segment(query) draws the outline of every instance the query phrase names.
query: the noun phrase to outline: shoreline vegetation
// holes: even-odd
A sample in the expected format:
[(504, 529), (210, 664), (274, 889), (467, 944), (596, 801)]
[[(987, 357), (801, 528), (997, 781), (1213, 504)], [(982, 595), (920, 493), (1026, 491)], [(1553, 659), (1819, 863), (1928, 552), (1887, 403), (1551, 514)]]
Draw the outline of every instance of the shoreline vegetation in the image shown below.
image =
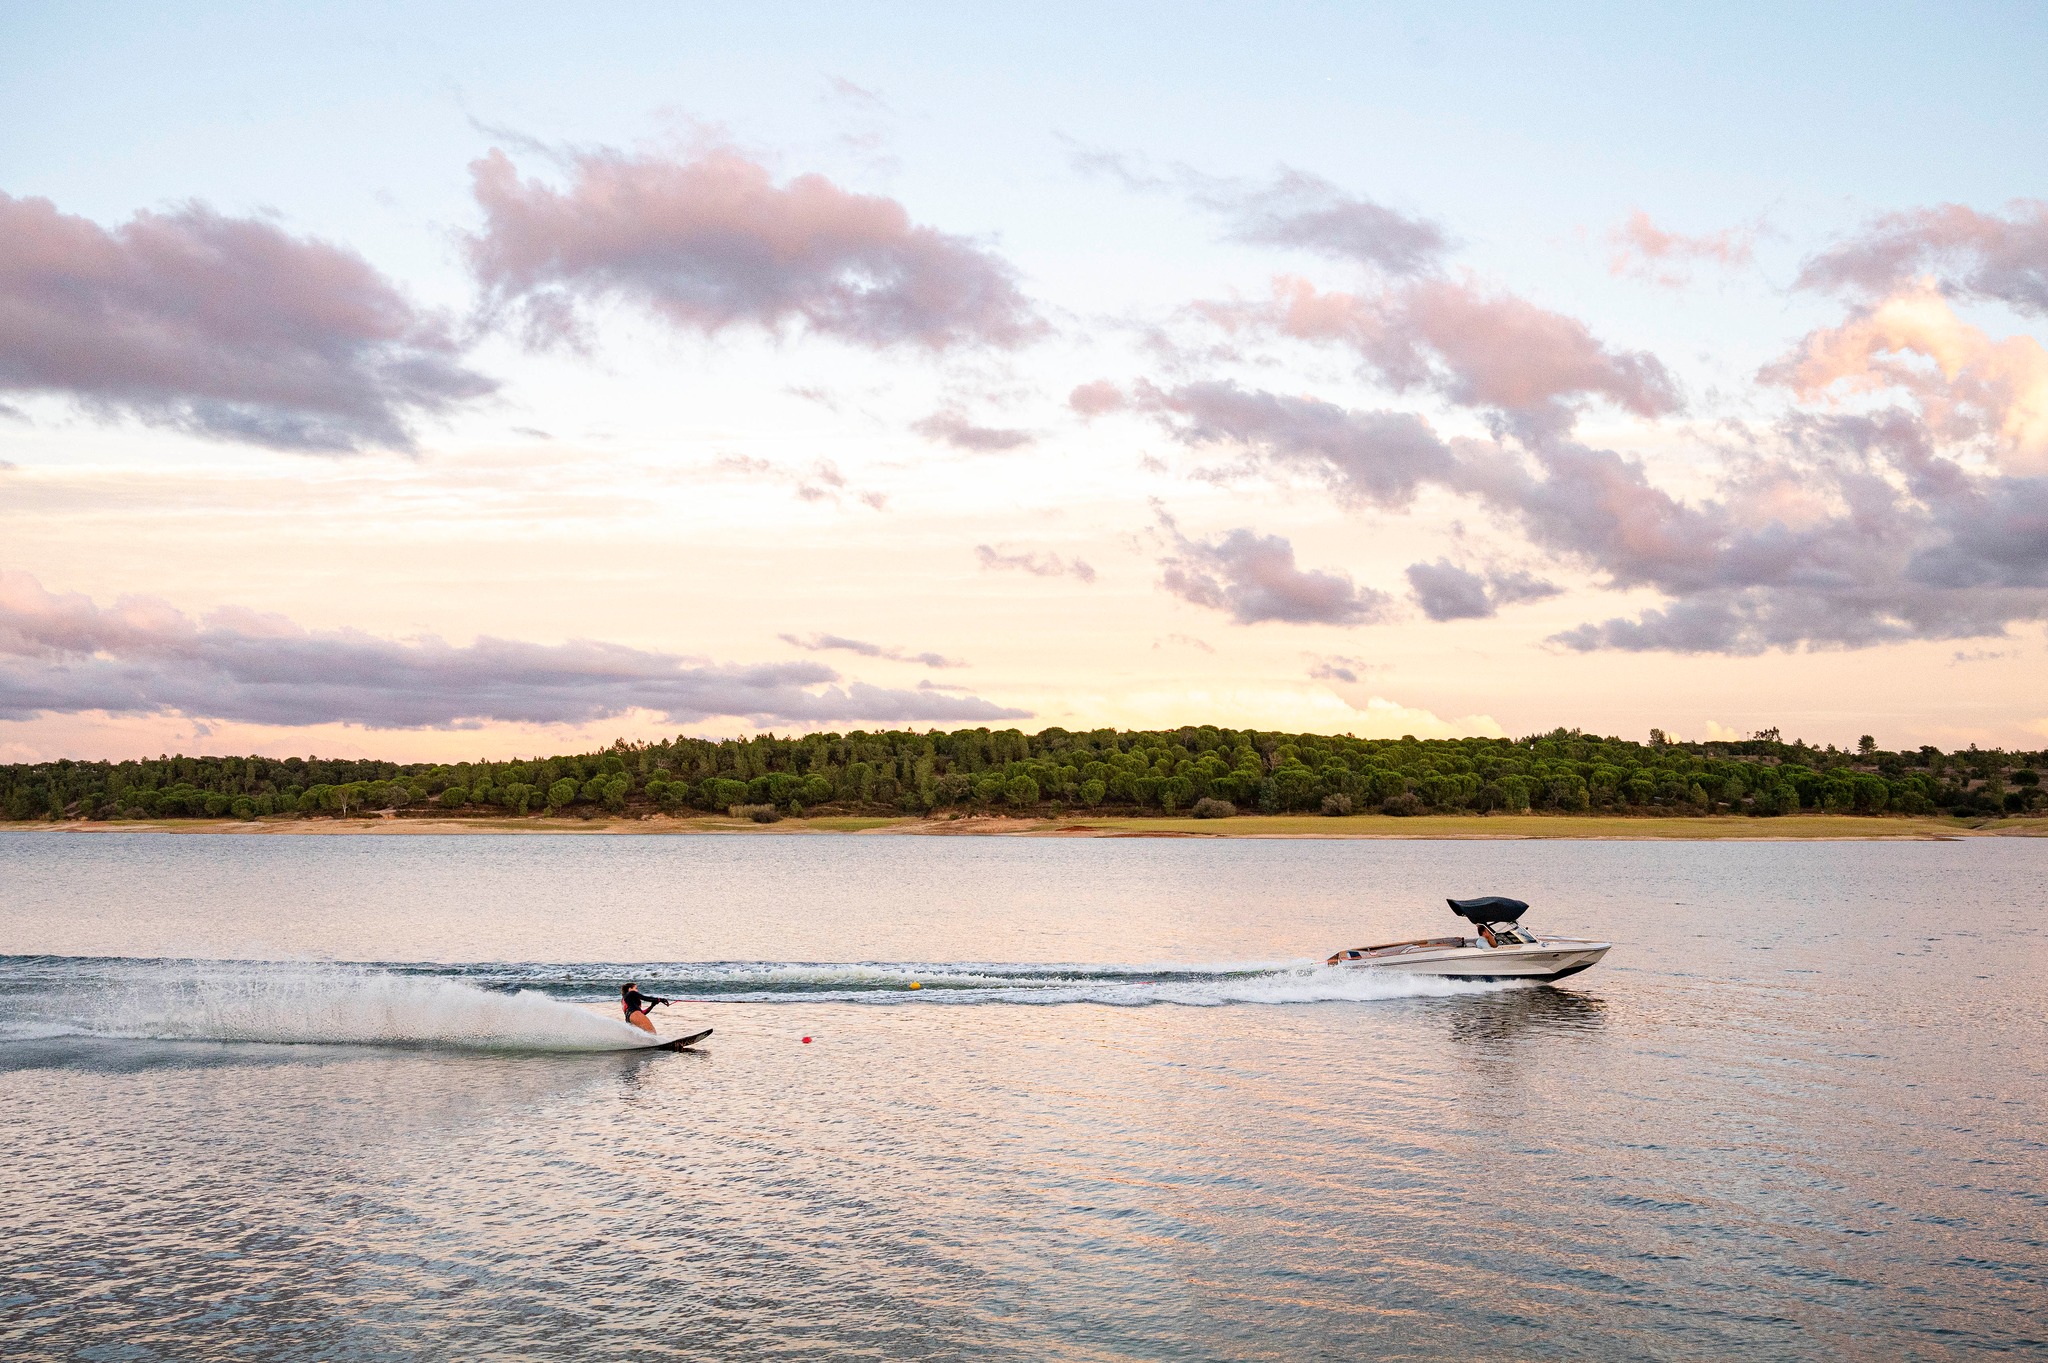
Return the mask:
[(0, 831), (288, 836), (529, 835), (593, 836), (734, 835), (759, 836), (840, 834), (964, 836), (1437, 840), (1721, 840), (1736, 841), (1945, 840), (1992, 836), (2048, 836), (2048, 818), (1957, 819), (1943, 816), (1791, 815), (1765, 823), (1731, 816), (1580, 816), (1549, 814), (1429, 815), (1407, 818), (1370, 814), (1340, 821), (1305, 815), (1246, 815), (1224, 822), (1166, 817), (1042, 819), (1004, 815), (970, 815), (947, 819), (830, 816), (787, 818), (770, 824), (728, 816), (677, 817), (665, 815), (518, 818), (403, 816), (388, 813), (328, 819), (298, 818), (27, 822), (0, 825)]
[(1080, 836), (1921, 838), (2048, 830), (2047, 752), (1882, 750), (1866, 735), (1852, 751), (1783, 741), (1775, 728), (1735, 741), (1680, 743), (1653, 729), (1647, 744), (1564, 729), (1518, 739), (1372, 739), (1203, 727), (1158, 731), (893, 731), (615, 744), (598, 752), (497, 762), (408, 765), (370, 760), (217, 756), (0, 765), (0, 827), (260, 832), (831, 832)]

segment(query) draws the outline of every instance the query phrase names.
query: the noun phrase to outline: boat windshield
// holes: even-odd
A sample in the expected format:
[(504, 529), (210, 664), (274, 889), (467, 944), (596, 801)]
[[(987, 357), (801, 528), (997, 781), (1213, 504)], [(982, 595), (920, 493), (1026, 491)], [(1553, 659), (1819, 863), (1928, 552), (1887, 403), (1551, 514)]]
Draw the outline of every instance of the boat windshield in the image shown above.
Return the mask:
[(1509, 926), (1496, 926), (1493, 931), (1496, 944), (1501, 946), (1525, 944), (1533, 944), (1534, 939), (1516, 928)]

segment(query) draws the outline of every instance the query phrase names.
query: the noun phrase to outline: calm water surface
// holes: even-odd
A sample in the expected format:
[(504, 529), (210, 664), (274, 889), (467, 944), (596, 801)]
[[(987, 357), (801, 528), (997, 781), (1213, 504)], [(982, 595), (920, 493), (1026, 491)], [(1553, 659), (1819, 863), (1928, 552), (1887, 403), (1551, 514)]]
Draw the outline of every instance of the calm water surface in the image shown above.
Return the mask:
[[(743, 836), (675, 838), (260, 838), (0, 834), (0, 1352), (36, 1357), (366, 1359), (404, 1356), (1199, 1359), (1538, 1357), (1940, 1358), (2048, 1352), (2047, 840), (1890, 844), (1287, 842)], [(1528, 898), (1535, 927), (1616, 942), (1608, 962), (1553, 989), (1360, 980), (1310, 964), (1338, 947), (1452, 929), (1445, 895)], [(718, 1029), (703, 1054), (627, 1054), (605, 1001), (625, 974), (685, 1002), (658, 1015), (664, 1030)]]

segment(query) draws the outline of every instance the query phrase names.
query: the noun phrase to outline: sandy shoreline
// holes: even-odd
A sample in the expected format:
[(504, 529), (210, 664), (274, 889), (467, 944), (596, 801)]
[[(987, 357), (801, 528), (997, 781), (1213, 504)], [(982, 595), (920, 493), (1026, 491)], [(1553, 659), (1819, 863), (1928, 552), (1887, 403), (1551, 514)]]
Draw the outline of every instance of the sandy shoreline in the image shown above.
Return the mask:
[(1247, 815), (1223, 820), (1117, 817), (1041, 819), (983, 816), (948, 819), (841, 817), (786, 819), (767, 825), (713, 816), (684, 818), (656, 815), (631, 818), (374, 817), (357, 819), (165, 820), (0, 824), (0, 831), (281, 836), (396, 836), (506, 834), (642, 836), (721, 834), (752, 836), (819, 835), (1224, 838), (1300, 839), (1661, 840), (1797, 841), (1943, 840), (1989, 836), (2048, 836), (2048, 818), (1970, 823), (1936, 817), (1795, 815), (1764, 819), (1735, 816), (1670, 818), (1516, 815), (1383, 816)]

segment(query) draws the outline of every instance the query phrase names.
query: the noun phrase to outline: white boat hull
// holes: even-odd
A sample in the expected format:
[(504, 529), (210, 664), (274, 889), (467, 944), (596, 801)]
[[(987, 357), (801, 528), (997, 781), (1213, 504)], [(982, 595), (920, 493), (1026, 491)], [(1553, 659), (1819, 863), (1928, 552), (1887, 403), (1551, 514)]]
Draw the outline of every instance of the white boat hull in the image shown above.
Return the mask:
[(1472, 946), (1430, 946), (1382, 948), (1356, 959), (1334, 959), (1332, 964), (1347, 968), (1429, 975), (1442, 978), (1476, 981), (1554, 981), (1578, 973), (1599, 962), (1612, 947), (1609, 943), (1545, 938), (1535, 943), (1500, 947)]

